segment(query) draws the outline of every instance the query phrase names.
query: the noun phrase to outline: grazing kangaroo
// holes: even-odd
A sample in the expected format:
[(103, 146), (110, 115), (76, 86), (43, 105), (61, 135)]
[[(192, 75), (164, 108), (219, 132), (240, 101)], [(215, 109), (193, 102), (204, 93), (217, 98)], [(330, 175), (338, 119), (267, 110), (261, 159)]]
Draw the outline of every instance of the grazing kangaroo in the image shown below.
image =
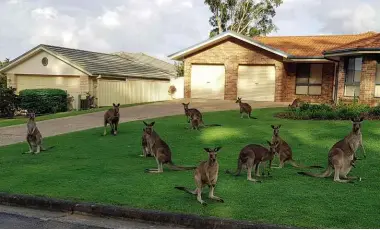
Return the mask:
[(106, 134), (106, 130), (107, 124), (109, 124), (111, 128), (111, 134), (113, 135), (117, 135), (117, 130), (120, 117), (119, 110), (119, 108), (120, 104), (115, 105), (113, 102), (113, 108), (110, 108), (104, 115), (104, 131), (103, 136), (107, 135)]
[(283, 168), (285, 162), (289, 162), (293, 167), (300, 168), (323, 168), (320, 166), (304, 166), (297, 163), (293, 160), (292, 155), (292, 150), (291, 148), (286, 141), (285, 141), (279, 136), (279, 132), (281, 125), (276, 126), (272, 125), (271, 126), (273, 130), (272, 143), (278, 143), (276, 150), (276, 154), (277, 152), (279, 156), (280, 163), (278, 168)]
[[(142, 139), (142, 146), (143, 154), (139, 156), (148, 157), (153, 157), (153, 155), (150, 151), (148, 144), (146, 134), (145, 136), (145, 132), (143, 132)], [(145, 129), (142, 130), (145, 131)]]
[(186, 103), (182, 103), (182, 104), (184, 107), (185, 114), (187, 118), (187, 122), (190, 123), (190, 119), (192, 115), (197, 115), (200, 119), (201, 120), (202, 120), (202, 116), (201, 112), (197, 109), (193, 108), (189, 109), (188, 107), (190, 103), (184, 104)]
[(157, 163), (158, 169), (146, 169), (146, 172), (155, 173), (162, 173), (163, 171), (163, 164), (168, 164), (169, 168), (180, 171), (181, 170), (191, 170), (197, 168), (195, 167), (190, 167), (178, 166), (173, 163), (171, 157), (172, 154), (170, 149), (166, 142), (162, 140), (159, 136), (153, 129), (155, 122), (148, 124), (144, 121), (142, 122), (147, 126), (143, 129), (144, 133), (151, 154), (152, 153), (153, 154), (155, 158)]
[(251, 117), (252, 109), (252, 107), (247, 103), (243, 103), (241, 100), (243, 99), (239, 97), (238, 98), (236, 101), (236, 103), (239, 103), (240, 111), (241, 118), (243, 118), (243, 115), (246, 114), (247, 114), (248, 118), (258, 119), (255, 117)]
[(363, 152), (365, 158), (365, 151), (362, 142), (361, 124), (364, 118), (362, 117), (359, 119), (352, 119), (352, 131), (343, 139), (334, 144), (330, 150), (328, 154), (328, 165), (326, 171), (320, 174), (316, 174), (308, 172), (298, 172), (299, 174), (322, 178), (328, 177), (332, 174), (333, 170), (335, 171), (334, 176), (334, 182), (344, 182), (342, 183), (353, 182), (351, 181), (358, 178), (356, 177), (347, 177), (348, 173), (351, 171), (352, 167), (355, 167), (355, 163), (357, 159), (355, 153), (361, 145)]
[[(278, 144), (279, 143), (272, 143), (268, 141), (267, 142), (269, 146), (269, 150), (261, 145), (254, 144), (250, 144), (246, 146), (241, 150), (238, 158), (238, 162), (237, 169), (235, 173), (233, 173), (226, 169), (226, 173), (235, 175), (236, 176), (240, 175), (243, 165), (247, 170), (247, 180), (254, 182), (262, 182), (252, 178), (252, 168), (255, 167), (255, 175), (260, 178), (259, 167), (262, 162), (263, 164), (263, 176), (265, 172), (265, 162), (269, 160), (269, 167), (270, 169), (275, 154), (275, 150)], [(269, 171), (268, 174), (269, 176)]]
[(302, 102), (299, 98), (297, 98), (291, 103), (293, 104), (289, 104), (288, 107), (289, 109), (293, 109), (297, 108), (301, 106)]
[(209, 198), (216, 200), (223, 203), (224, 200), (214, 195), (214, 190), (217, 182), (218, 176), (219, 165), (217, 159), (217, 154), (221, 147), (218, 147), (214, 149), (204, 148), (204, 150), (209, 154), (208, 160), (201, 162), (199, 166), (195, 169), (194, 178), (196, 186), (196, 189), (192, 191), (184, 187), (175, 187), (175, 188), (197, 196), (197, 200), (203, 205), (207, 205), (206, 201), (203, 201), (201, 196), (202, 192), (202, 188), (207, 185), (210, 189), (209, 194)]
[(210, 127), (222, 126), (219, 124), (207, 124), (206, 126), (203, 121), (201, 116), (200, 118), (200, 116), (196, 114), (192, 114), (190, 117), (190, 121), (191, 123), (190, 127), (191, 129), (195, 129), (199, 131), (199, 128)]
[(45, 149), (42, 144), (42, 136), (36, 124), (35, 119), (35, 113), (31, 112), (30, 114), (29, 112), (29, 119), (27, 123), (27, 134), (26, 139), (28, 143), (29, 147), (29, 152), (25, 152), (28, 153), (32, 153), (37, 154), (41, 152), (39, 151), (45, 151), (54, 147), (55, 146), (50, 147)]

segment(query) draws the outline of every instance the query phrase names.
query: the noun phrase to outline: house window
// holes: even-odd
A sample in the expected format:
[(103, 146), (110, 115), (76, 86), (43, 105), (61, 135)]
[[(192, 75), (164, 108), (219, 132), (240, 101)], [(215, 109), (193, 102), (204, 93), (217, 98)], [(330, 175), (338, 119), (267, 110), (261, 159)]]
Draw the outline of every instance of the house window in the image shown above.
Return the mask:
[(307, 64), (301, 63), (303, 64), (297, 64), (296, 79), (296, 94), (299, 95), (321, 95), (322, 78), (322, 74), (323, 64)]
[(355, 96), (353, 95), (359, 96), (360, 92), (360, 84), (362, 65), (362, 58), (360, 57), (356, 57), (354, 58), (349, 58), (346, 64), (345, 86), (344, 96)]
[(380, 63), (379, 64), (378, 62), (376, 71), (375, 84), (375, 97), (380, 97)]

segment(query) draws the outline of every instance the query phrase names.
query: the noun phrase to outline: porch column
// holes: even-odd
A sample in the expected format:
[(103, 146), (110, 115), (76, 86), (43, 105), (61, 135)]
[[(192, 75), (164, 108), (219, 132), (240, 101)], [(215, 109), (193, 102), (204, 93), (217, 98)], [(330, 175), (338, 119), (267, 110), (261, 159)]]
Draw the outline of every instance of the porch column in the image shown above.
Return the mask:
[(338, 83), (337, 92), (337, 98), (338, 100), (343, 98), (344, 97), (344, 93), (345, 77), (344, 60), (344, 58), (340, 58), (340, 61), (338, 65), (338, 78), (337, 85)]
[(237, 91), (238, 71), (238, 67), (239, 65), (236, 56), (233, 56), (236, 58), (230, 58), (230, 60), (226, 61), (225, 64), (225, 84), (224, 99), (227, 100), (236, 100), (237, 96)]
[(82, 96), (82, 97), (86, 97), (86, 93), (90, 91), (90, 87), (89, 89), (90, 83), (90, 79), (88, 75), (81, 75), (80, 78), (80, 92)]
[(361, 76), (360, 85), (360, 102), (363, 103), (371, 105), (373, 98), (374, 98), (376, 69), (377, 63), (377, 62), (373, 57), (369, 56), (364, 56), (363, 59)]
[(191, 98), (191, 63), (187, 60), (185, 60), (184, 63), (184, 98)]

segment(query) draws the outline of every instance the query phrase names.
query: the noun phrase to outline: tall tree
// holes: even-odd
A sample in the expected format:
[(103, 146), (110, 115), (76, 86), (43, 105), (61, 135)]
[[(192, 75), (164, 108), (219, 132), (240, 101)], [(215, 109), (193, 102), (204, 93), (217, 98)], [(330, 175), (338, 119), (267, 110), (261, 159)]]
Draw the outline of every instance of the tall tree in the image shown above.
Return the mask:
[(283, 3), (283, 0), (205, 0), (205, 4), (209, 6), (212, 15), (209, 20), (210, 25), (214, 28), (210, 32), (210, 38), (227, 30), (231, 30), (244, 35), (251, 36), (266, 35), (278, 29), (273, 22), (273, 18), (276, 14), (275, 9)]
[[(0, 88), (5, 88), (6, 86), (6, 76), (4, 76), (4, 75), (0, 73)], [(10, 61), (7, 57), (4, 61), (0, 61), (0, 68), (5, 67)]]

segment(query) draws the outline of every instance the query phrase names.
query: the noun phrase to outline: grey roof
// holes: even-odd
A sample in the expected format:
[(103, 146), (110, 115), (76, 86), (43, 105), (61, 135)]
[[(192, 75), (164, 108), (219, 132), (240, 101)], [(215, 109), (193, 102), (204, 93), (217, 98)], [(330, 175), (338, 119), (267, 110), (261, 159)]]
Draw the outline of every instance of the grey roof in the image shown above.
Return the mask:
[(142, 64), (135, 61), (126, 59), (121, 57), (117, 55), (94, 52), (67, 48), (48, 45), (40, 45), (55, 53), (64, 57), (70, 61), (78, 65), (93, 75), (104, 75), (117, 76), (140, 77), (148, 78), (169, 79), (172, 77), (170, 74), (152, 66)]
[(175, 75), (177, 74), (175, 65), (162, 60), (148, 55), (143, 53), (135, 53), (121, 52), (117, 52), (119, 53), (115, 53), (115, 54), (127, 59), (138, 62), (142, 64), (150, 65), (154, 67), (158, 68), (170, 74)]
[(153, 66), (141, 64), (141, 63), (121, 57), (117, 55), (74, 49), (42, 44), (20, 56), (13, 60), (8, 66), (10, 66), (17, 61), (21, 59), (26, 55), (40, 48), (44, 48), (56, 55), (63, 58), (94, 76), (100, 75), (120, 77), (131, 77), (146, 78), (165, 79), (169, 79), (174, 76), (167, 72)]

